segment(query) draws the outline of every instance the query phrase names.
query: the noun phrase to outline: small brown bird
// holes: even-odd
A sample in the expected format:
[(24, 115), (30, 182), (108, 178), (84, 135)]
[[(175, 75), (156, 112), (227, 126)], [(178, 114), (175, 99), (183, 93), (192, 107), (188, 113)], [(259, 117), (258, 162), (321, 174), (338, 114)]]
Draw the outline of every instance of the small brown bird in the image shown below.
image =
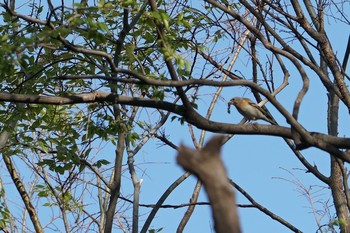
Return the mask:
[(243, 98), (235, 97), (230, 100), (228, 104), (230, 105), (234, 105), (238, 111), (239, 112), (248, 120), (257, 120), (259, 119), (264, 120), (272, 124), (276, 124), (276, 122), (268, 115), (264, 109), (259, 106), (249, 99), (247, 98)]

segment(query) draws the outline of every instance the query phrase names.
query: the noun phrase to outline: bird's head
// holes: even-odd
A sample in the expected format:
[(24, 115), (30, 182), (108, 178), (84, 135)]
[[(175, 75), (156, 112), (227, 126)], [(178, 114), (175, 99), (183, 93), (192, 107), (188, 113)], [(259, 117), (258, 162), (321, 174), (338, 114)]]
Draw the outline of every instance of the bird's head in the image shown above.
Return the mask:
[(228, 107), (227, 112), (230, 113), (230, 107), (231, 105), (238, 106), (236, 105), (240, 102), (241, 98), (237, 97), (235, 97), (231, 99), (228, 103)]
[(236, 106), (241, 100), (241, 98), (237, 97), (235, 97), (231, 99), (228, 103), (230, 105), (235, 105)]

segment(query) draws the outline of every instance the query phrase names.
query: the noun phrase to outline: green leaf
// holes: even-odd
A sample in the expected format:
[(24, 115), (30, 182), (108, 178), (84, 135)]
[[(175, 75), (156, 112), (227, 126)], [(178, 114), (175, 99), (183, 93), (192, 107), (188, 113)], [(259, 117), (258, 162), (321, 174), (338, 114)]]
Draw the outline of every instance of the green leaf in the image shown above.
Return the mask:
[(164, 228), (160, 228), (156, 229), (151, 229), (147, 231), (150, 233), (157, 233), (162, 231), (163, 229)]
[(48, 191), (40, 191), (40, 193), (39, 191), (37, 195), (40, 197), (48, 197), (49, 196), (47, 192)]
[(95, 166), (98, 168), (99, 168), (103, 165), (107, 165), (111, 163), (110, 162), (104, 159), (100, 159), (102, 160), (99, 160), (92, 165)]
[(66, 170), (64, 166), (56, 166), (54, 170), (60, 174), (61, 175), (65, 174), (64, 173), (67, 169)]
[(193, 108), (198, 109), (198, 105), (196, 103), (192, 102), (191, 105)]

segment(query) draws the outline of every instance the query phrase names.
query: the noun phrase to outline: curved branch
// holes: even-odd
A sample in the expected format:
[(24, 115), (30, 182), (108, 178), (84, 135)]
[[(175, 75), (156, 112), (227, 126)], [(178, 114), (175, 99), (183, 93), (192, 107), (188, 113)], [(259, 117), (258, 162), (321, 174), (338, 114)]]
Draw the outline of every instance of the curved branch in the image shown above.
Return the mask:
[[(263, 23), (267, 31), (273, 35), (276, 39), (283, 47), (282, 49), (275, 46), (268, 41), (263, 35), (261, 31), (256, 28), (252, 25), (239, 14), (234, 11), (230, 8), (216, 1), (212, 0), (204, 0), (207, 2), (230, 15), (235, 19), (242, 23), (245, 27), (249, 29), (263, 44), (267, 49), (271, 51), (282, 55), (289, 59), (296, 67), (300, 72), (299, 68), (301, 67), (298, 61), (299, 61), (311, 68), (320, 78), (327, 89), (334, 90), (337, 95), (343, 100), (350, 97), (344, 97), (342, 96), (345, 90), (339, 90), (339, 88), (345, 89), (345, 85), (338, 87), (334, 86), (332, 82), (328, 78), (325, 73), (322, 72), (317, 65), (311, 62), (306, 58), (299, 53), (286, 43), (274, 29), (270, 27), (260, 15), (250, 5), (247, 1), (239, 1), (246, 6), (255, 17)], [(327, 47), (324, 49), (328, 51), (324, 54), (330, 53), (330, 56), (332, 56), (332, 62), (334, 54), (331, 49), (324, 44), (328, 44), (323, 42), (323, 45)], [(334, 68), (335, 79), (338, 79), (337, 76), (336, 68)], [(298, 18), (293, 19), (298, 23), (301, 20)], [(345, 100), (346, 103), (349, 100)], [(320, 43), (322, 42), (316, 40)]]

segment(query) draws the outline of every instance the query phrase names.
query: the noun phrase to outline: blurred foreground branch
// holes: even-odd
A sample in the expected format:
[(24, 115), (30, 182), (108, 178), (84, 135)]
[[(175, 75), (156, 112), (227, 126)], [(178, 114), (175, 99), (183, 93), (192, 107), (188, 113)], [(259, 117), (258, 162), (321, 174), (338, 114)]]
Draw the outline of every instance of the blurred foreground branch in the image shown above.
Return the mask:
[(240, 233), (241, 231), (236, 207), (235, 194), (227, 177), (226, 170), (220, 156), (220, 152), (224, 137), (222, 136), (215, 136), (205, 146), (204, 148), (198, 151), (182, 146), (179, 147), (177, 161), (184, 169), (194, 174), (202, 181), (210, 201), (213, 215), (215, 229), (217, 233)]

